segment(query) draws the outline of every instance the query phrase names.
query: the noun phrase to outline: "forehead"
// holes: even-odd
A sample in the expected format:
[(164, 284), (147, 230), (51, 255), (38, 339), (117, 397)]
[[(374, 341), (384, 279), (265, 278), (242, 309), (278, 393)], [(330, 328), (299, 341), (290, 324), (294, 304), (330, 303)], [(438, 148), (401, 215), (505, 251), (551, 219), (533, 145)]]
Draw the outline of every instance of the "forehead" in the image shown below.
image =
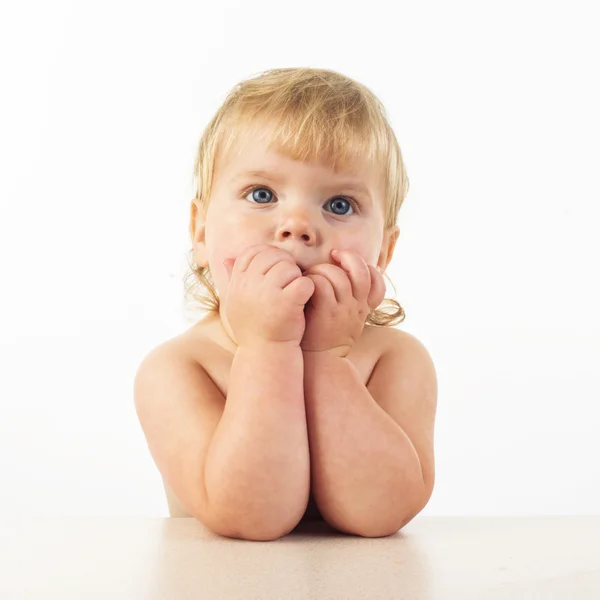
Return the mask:
[(260, 135), (245, 132), (238, 135), (235, 141), (227, 151), (219, 151), (217, 160), (219, 177), (227, 183), (245, 174), (259, 174), (258, 172), (276, 173), (291, 170), (297, 171), (301, 175), (313, 177), (326, 177), (331, 181), (363, 183), (369, 187), (373, 186), (375, 182), (373, 170), (359, 157), (349, 157), (343, 163), (328, 156), (321, 156), (312, 160), (297, 160), (278, 144), (270, 142), (268, 136), (264, 134)]

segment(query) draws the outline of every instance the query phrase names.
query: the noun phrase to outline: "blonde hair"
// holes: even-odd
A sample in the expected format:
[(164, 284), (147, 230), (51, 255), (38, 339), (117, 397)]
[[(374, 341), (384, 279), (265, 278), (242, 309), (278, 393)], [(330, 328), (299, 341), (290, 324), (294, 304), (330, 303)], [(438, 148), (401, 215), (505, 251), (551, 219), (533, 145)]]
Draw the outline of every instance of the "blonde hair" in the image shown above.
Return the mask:
[[(384, 230), (396, 226), (397, 217), (408, 191), (408, 181), (399, 145), (387, 118), (385, 109), (377, 97), (365, 86), (335, 71), (315, 68), (276, 68), (239, 82), (230, 92), (202, 134), (197, 151), (194, 168), (195, 201), (202, 216), (206, 217), (217, 157), (229, 151), (242, 131), (265, 138), (281, 152), (298, 161), (327, 161), (334, 168), (356, 158), (379, 171), (383, 186), (385, 214)], [(190, 270), (184, 275), (185, 307), (191, 306), (186, 300), (190, 297), (201, 310), (219, 311), (219, 300), (208, 266), (200, 268), (194, 262), (192, 248), (186, 257)], [(385, 298), (379, 307), (371, 311), (365, 322), (379, 326), (394, 326), (405, 319), (405, 311), (394, 298)]]

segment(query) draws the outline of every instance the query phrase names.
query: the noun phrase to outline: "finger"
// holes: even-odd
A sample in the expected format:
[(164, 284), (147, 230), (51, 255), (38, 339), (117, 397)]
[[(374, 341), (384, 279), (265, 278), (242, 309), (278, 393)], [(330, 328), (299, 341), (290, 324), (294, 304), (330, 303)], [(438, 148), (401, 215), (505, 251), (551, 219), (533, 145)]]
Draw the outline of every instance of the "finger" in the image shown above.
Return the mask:
[(309, 278), (305, 277), (298, 277), (282, 289), (284, 297), (287, 297), (298, 304), (304, 306), (305, 310), (310, 298), (314, 295), (315, 286), (314, 282)]
[[(247, 247), (236, 257), (230, 257), (224, 260), (223, 263), (228, 271), (230, 277), (234, 270), (238, 272), (246, 272), (250, 267), (258, 269), (264, 275), (273, 265), (282, 260), (286, 260), (295, 264), (295, 261), (290, 253), (269, 244), (258, 244)], [(228, 261), (231, 261), (231, 269), (228, 268)]]
[(265, 275), (276, 265), (283, 262), (293, 266), (298, 272), (300, 275), (301, 271), (297, 265), (295, 260), (291, 253), (285, 250), (272, 245), (264, 245), (261, 249), (259, 253), (254, 256), (248, 270), (258, 274)]
[(344, 250), (332, 251), (332, 257), (347, 274), (351, 283), (353, 296), (361, 303), (366, 301), (368, 296), (371, 285), (371, 277), (368, 266), (364, 259), (354, 251)]
[(309, 301), (315, 309), (319, 309), (327, 305), (335, 305), (337, 302), (333, 286), (328, 278), (318, 273), (306, 275), (305, 276), (312, 280), (315, 286), (314, 291)]
[(386, 286), (383, 276), (379, 270), (371, 265), (368, 265), (371, 281), (370, 289), (367, 300), (370, 309), (373, 310), (379, 307), (385, 296)]
[(312, 274), (316, 274), (321, 276), (328, 280), (337, 303), (341, 303), (343, 299), (349, 296), (352, 297), (352, 285), (345, 271), (338, 266), (324, 263), (314, 265), (305, 272), (305, 275)]
[(275, 283), (281, 290), (297, 279), (302, 277), (300, 268), (297, 265), (294, 260), (283, 260), (280, 258), (276, 258), (272, 267), (269, 268), (267, 274), (271, 282)]
[(267, 246), (263, 244), (261, 245), (256, 245), (248, 247), (236, 256), (226, 258), (223, 262), (227, 270), (230, 277), (233, 271), (245, 271), (254, 257)]

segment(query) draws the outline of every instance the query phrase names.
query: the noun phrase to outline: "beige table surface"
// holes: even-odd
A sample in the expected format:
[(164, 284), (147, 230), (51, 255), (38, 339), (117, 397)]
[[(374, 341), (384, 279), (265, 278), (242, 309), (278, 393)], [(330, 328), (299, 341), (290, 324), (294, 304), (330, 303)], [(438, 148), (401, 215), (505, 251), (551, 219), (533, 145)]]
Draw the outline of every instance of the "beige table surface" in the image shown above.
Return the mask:
[(234, 598), (247, 599), (427, 599), (527, 600), (544, 599), (600, 600), (600, 517), (436, 517), (418, 516), (401, 531), (387, 538), (362, 538), (338, 533), (323, 523), (304, 524), (280, 540), (262, 542), (228, 539), (212, 533), (194, 519), (148, 518), (0, 518), (0, 599), (5, 600), (38, 598), (67, 600), (170, 599), (204, 598), (214, 600)]

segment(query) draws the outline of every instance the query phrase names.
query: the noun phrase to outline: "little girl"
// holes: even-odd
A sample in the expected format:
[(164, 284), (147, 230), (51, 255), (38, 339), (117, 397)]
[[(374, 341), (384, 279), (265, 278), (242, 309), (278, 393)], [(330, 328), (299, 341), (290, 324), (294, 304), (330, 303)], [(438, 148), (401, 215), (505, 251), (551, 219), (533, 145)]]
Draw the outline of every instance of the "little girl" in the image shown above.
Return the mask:
[(285, 68), (268, 71), (236, 85), (205, 129), (199, 144), (195, 167), (196, 196), (192, 199), (190, 221), (192, 284), (185, 287), (188, 294), (201, 287), (197, 300), (208, 313), (183, 333), (149, 351), (138, 368), (134, 384), (135, 407), (151, 454), (163, 480), (171, 516), (193, 516), (218, 535), (251, 540), (275, 540), (291, 532), (303, 519), (322, 519), (341, 532), (368, 537), (388, 536), (398, 531), (426, 506), (434, 487), (434, 425), (437, 401), (437, 378), (431, 357), (418, 338), (393, 327), (405, 318), (401, 305), (385, 297), (384, 273), (392, 257), (399, 232), (396, 220), (409, 186), (400, 150), (381, 103), (367, 87), (335, 71), (311, 68)]

